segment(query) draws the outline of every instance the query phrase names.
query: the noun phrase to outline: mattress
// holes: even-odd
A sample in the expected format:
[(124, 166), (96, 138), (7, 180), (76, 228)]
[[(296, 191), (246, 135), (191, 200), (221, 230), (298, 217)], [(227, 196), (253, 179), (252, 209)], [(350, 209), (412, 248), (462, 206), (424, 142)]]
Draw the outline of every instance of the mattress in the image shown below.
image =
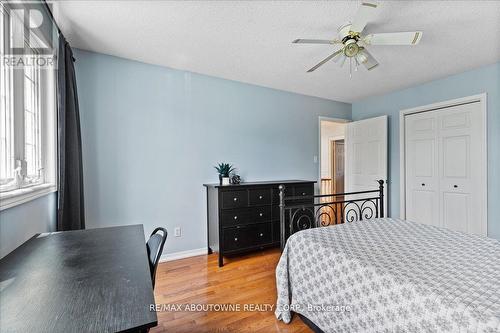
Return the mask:
[(296, 312), (306, 317), (325, 332), (500, 332), (500, 242), (490, 238), (467, 234), (442, 228), (395, 219), (386, 218), (361, 221), (301, 231), (292, 235), (288, 240), (276, 269), (278, 299), (275, 313), (277, 318), (287, 323), (291, 320), (292, 313)]

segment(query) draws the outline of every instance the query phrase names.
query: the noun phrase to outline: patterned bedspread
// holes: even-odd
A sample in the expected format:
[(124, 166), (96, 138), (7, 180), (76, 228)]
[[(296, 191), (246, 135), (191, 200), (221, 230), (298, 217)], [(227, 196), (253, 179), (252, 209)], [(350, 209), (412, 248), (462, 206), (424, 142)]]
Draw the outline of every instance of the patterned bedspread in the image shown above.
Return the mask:
[(304, 315), (325, 332), (500, 332), (500, 241), (401, 220), (385, 218), (311, 229), (296, 233), (289, 238), (276, 270), (278, 296), (276, 312), (277, 318), (287, 323), (291, 320), (291, 311)]

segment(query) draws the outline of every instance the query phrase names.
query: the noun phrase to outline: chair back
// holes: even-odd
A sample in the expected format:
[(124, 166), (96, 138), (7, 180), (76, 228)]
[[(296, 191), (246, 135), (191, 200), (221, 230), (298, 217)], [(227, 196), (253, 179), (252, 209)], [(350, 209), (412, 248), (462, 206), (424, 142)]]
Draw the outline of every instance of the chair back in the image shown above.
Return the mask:
[(168, 234), (166, 229), (161, 227), (157, 227), (152, 233), (149, 239), (146, 244), (147, 246), (148, 259), (149, 261), (151, 276), (153, 287), (154, 289), (155, 283), (155, 279), (156, 271), (163, 249)]

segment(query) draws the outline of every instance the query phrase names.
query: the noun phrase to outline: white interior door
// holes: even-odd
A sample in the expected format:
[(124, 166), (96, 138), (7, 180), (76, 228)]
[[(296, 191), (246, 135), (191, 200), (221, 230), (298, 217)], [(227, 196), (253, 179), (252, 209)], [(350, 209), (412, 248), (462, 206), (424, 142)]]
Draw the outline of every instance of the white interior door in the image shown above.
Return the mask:
[(454, 230), (475, 234), (486, 235), (487, 231), (486, 218), (486, 212), (483, 204), (486, 200), (485, 167), (486, 146), (483, 140), (485, 131), (480, 101), (405, 116), (405, 167), (406, 191), (405, 195), (406, 211), (406, 219), (421, 223), (445, 227)]
[(438, 147), (437, 115), (432, 112), (423, 112), (406, 116), (405, 130), (406, 152), (405, 156), (406, 174), (406, 219), (411, 221), (433, 225), (439, 225), (439, 202)]
[(486, 220), (482, 210), (482, 204), (484, 200), (483, 193), (482, 174), (485, 149), (482, 139), (484, 129), (480, 107), (480, 103), (476, 102), (444, 109), (438, 114), (439, 126), (439, 136), (438, 134), (440, 152), (439, 156), (440, 172), (440, 196), (442, 208), (440, 214), (443, 226), (453, 230), (476, 234), (487, 235)]
[[(345, 186), (346, 192), (352, 192), (378, 189), (378, 185), (377, 180), (387, 180), (387, 116), (373, 118), (352, 122), (346, 124), (345, 139)], [(384, 213), (387, 217), (387, 184), (385, 184), (384, 203)]]

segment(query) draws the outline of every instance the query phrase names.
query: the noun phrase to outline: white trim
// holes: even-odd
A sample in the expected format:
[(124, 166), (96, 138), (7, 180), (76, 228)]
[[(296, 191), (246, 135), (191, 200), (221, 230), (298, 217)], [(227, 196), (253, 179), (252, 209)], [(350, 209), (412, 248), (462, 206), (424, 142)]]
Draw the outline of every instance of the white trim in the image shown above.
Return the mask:
[(329, 137), (329, 141), (331, 142), (333, 141), (344, 140), (345, 138), (345, 136), (331, 136), (333, 137)]
[(487, 93), (474, 95), (426, 105), (408, 109), (404, 109), (400, 111), (400, 129), (399, 133), (400, 147), (400, 219), (406, 219), (406, 182), (405, 171), (406, 167), (405, 162), (405, 116), (411, 114), (432, 111), (438, 109), (450, 107), (466, 103), (477, 102), (481, 103), (481, 111), (483, 114), (483, 146), (485, 150), (483, 154), (484, 158), (482, 162), (483, 168), (483, 181), (484, 197), (483, 210), (484, 220), (486, 223), (486, 229), (488, 226), (488, 171), (488, 144), (487, 135), (488, 131), (487, 122)]
[(48, 183), (22, 188), (6, 192), (0, 193), (0, 211), (22, 204), (46, 195), (50, 193), (56, 192), (56, 187), (52, 184), (46, 184)]
[(347, 123), (352, 122), (352, 120), (340, 118), (336, 118), (323, 116), (319, 116), (318, 119), (318, 177), (316, 185), (319, 194), (321, 183), (321, 121), (326, 121), (338, 123)]
[(202, 248), (195, 249), (166, 254), (162, 254), (159, 262), (163, 262), (176, 260), (195, 256), (204, 255), (208, 255), (208, 250), (206, 246)]

